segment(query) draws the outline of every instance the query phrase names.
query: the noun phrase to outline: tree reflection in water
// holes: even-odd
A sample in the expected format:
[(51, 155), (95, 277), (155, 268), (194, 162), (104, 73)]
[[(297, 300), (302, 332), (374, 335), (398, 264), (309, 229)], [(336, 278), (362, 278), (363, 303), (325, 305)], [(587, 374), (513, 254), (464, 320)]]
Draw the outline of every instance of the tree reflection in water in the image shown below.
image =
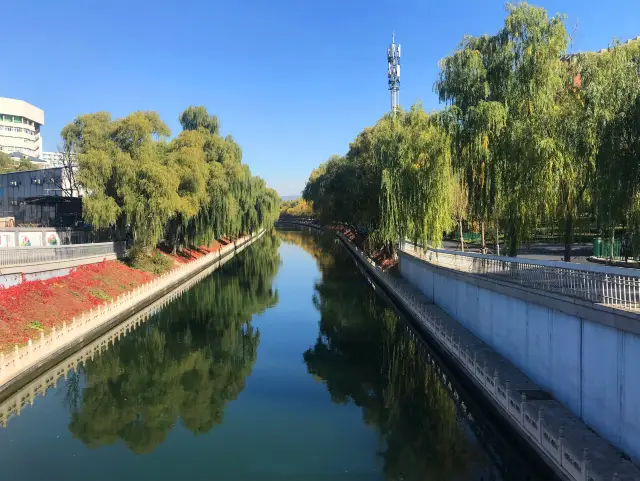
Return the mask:
[(466, 416), (462, 413), (430, 363), (426, 362), (421, 346), (409, 335), (406, 325), (370, 287), (360, 272), (345, 258), (347, 254), (328, 237), (296, 233), (281, 234), (286, 241), (296, 243), (315, 256), (322, 271), (322, 279), (315, 287), (314, 303), (321, 315), (318, 338), (314, 346), (303, 354), (309, 373), (325, 383), (332, 400), (337, 403), (352, 402), (362, 408), (364, 421), (377, 429), (380, 435), (380, 455), (383, 459), (385, 479), (393, 480), (481, 480), (502, 479), (506, 471), (511, 471), (507, 479), (530, 479), (525, 470), (503, 466), (500, 474), (470, 428)]
[[(260, 334), (251, 324), (252, 316), (278, 303), (278, 292), (272, 290), (272, 283), (280, 264), (278, 237), (268, 235), (167, 306), (145, 325), (84, 366), (80, 374), (83, 379), (80, 401), (74, 392), (67, 393), (68, 405), (72, 412), (69, 428), (74, 436), (93, 448), (122, 440), (134, 453), (151, 452), (160, 444), (179, 419), (184, 426), (195, 434), (205, 433), (221, 422), (226, 403), (236, 398), (244, 387), (244, 381), (255, 363)], [(70, 384), (69, 389), (79, 390), (77, 384)]]

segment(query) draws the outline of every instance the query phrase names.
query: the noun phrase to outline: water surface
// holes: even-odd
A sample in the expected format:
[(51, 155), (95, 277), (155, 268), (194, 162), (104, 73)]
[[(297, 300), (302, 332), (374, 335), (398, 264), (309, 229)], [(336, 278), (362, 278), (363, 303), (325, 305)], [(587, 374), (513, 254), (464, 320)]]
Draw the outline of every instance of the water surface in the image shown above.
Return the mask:
[(442, 382), (438, 366), (426, 361), (427, 352), (384, 298), (380, 297), (333, 238), (292, 231), (265, 237), (163, 309), (141, 327), (69, 375), (0, 429), (0, 479), (41, 480), (181, 480), (185, 479), (256, 480), (535, 480), (530, 462), (509, 447), (508, 442), (462, 406), (463, 400)]

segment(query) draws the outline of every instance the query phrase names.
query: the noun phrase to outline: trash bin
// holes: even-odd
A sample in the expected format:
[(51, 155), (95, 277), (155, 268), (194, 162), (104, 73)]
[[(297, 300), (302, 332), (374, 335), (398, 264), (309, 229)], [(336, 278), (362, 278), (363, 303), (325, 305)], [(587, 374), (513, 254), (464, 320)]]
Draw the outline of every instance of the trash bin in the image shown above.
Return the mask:
[(598, 237), (594, 239), (593, 244), (593, 256), (596, 257), (602, 257), (602, 237)]
[(606, 239), (602, 242), (601, 251), (601, 257), (608, 258), (619, 259), (621, 256), (621, 239)]

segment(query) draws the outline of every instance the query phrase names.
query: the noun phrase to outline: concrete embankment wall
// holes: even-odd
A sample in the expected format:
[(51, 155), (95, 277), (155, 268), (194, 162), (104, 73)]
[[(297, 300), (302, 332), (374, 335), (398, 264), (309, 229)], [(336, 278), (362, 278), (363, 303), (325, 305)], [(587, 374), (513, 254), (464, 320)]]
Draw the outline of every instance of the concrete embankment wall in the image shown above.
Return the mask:
[(610, 442), (636, 459), (640, 458), (640, 325), (630, 313), (609, 311), (605, 315), (601, 309), (591, 309), (561, 296), (528, 290), (431, 264), (407, 253), (399, 252), (401, 275), (434, 303), (502, 355)]
[[(107, 255), (91, 256), (73, 260), (49, 262), (36, 265), (20, 266), (13, 266), (9, 268), (0, 269), (0, 287), (11, 287), (25, 282), (40, 281), (68, 275), (73, 268), (89, 264), (93, 264), (105, 261), (116, 260), (119, 256), (115, 254), (105, 254)], [(8, 270), (20, 271), (16, 272), (3, 273)]]
[[(73, 371), (81, 364), (100, 355), (107, 350), (120, 339), (135, 331), (155, 314), (195, 285), (208, 277), (209, 275), (234, 257), (231, 252), (226, 256), (216, 256), (214, 262), (197, 274), (192, 276), (178, 287), (159, 297), (132, 315), (125, 312), (114, 318), (105, 327), (105, 332), (89, 342), (80, 338), (76, 340), (76, 346), (69, 346), (68, 354), (57, 357), (38, 369), (38, 375), (25, 377), (21, 383), (15, 381), (12, 385), (0, 387), (0, 425), (6, 427), (9, 419), (20, 414), (23, 408), (28, 404), (32, 405), (40, 397), (45, 397), (50, 386), (55, 386), (60, 378), (67, 378), (69, 371)], [(248, 242), (239, 246), (233, 252), (238, 254), (252, 243)], [(124, 320), (120, 323), (118, 317)]]
[(222, 265), (225, 260), (252, 243), (264, 234), (264, 230), (256, 234), (240, 239), (214, 252), (175, 269), (149, 282), (75, 318), (54, 329), (47, 335), (41, 332), (39, 339), (29, 340), (28, 344), (20, 348), (16, 346), (14, 352), (0, 354), (0, 399), (21, 388), (44, 371), (98, 337), (142, 310), (160, 298), (172, 292), (210, 267)]
[(42, 280), (67, 275), (72, 268), (83, 265), (97, 263), (107, 260), (114, 260), (125, 255), (125, 242), (107, 242), (103, 243), (57, 246), (12, 248), (0, 249), (0, 287), (10, 287), (24, 282)]

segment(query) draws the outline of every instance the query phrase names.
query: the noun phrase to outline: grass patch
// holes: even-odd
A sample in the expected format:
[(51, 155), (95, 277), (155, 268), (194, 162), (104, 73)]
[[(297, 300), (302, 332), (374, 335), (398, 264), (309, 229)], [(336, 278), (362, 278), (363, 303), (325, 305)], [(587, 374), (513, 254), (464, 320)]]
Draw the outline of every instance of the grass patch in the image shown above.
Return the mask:
[(92, 296), (98, 299), (106, 301), (111, 299), (111, 296), (99, 289), (90, 289), (89, 292)]
[(42, 323), (38, 321), (31, 321), (28, 327), (31, 329), (39, 331), (43, 331), (44, 329), (44, 327)]
[(81, 294), (79, 292), (72, 290), (68, 292), (72, 293), (70, 294), (77, 298), (81, 298)]
[(149, 252), (139, 248), (132, 248), (129, 252), (125, 260), (126, 264), (133, 268), (147, 272), (151, 272), (155, 274), (161, 274), (171, 269), (173, 263), (170, 258), (158, 252), (149, 253)]

